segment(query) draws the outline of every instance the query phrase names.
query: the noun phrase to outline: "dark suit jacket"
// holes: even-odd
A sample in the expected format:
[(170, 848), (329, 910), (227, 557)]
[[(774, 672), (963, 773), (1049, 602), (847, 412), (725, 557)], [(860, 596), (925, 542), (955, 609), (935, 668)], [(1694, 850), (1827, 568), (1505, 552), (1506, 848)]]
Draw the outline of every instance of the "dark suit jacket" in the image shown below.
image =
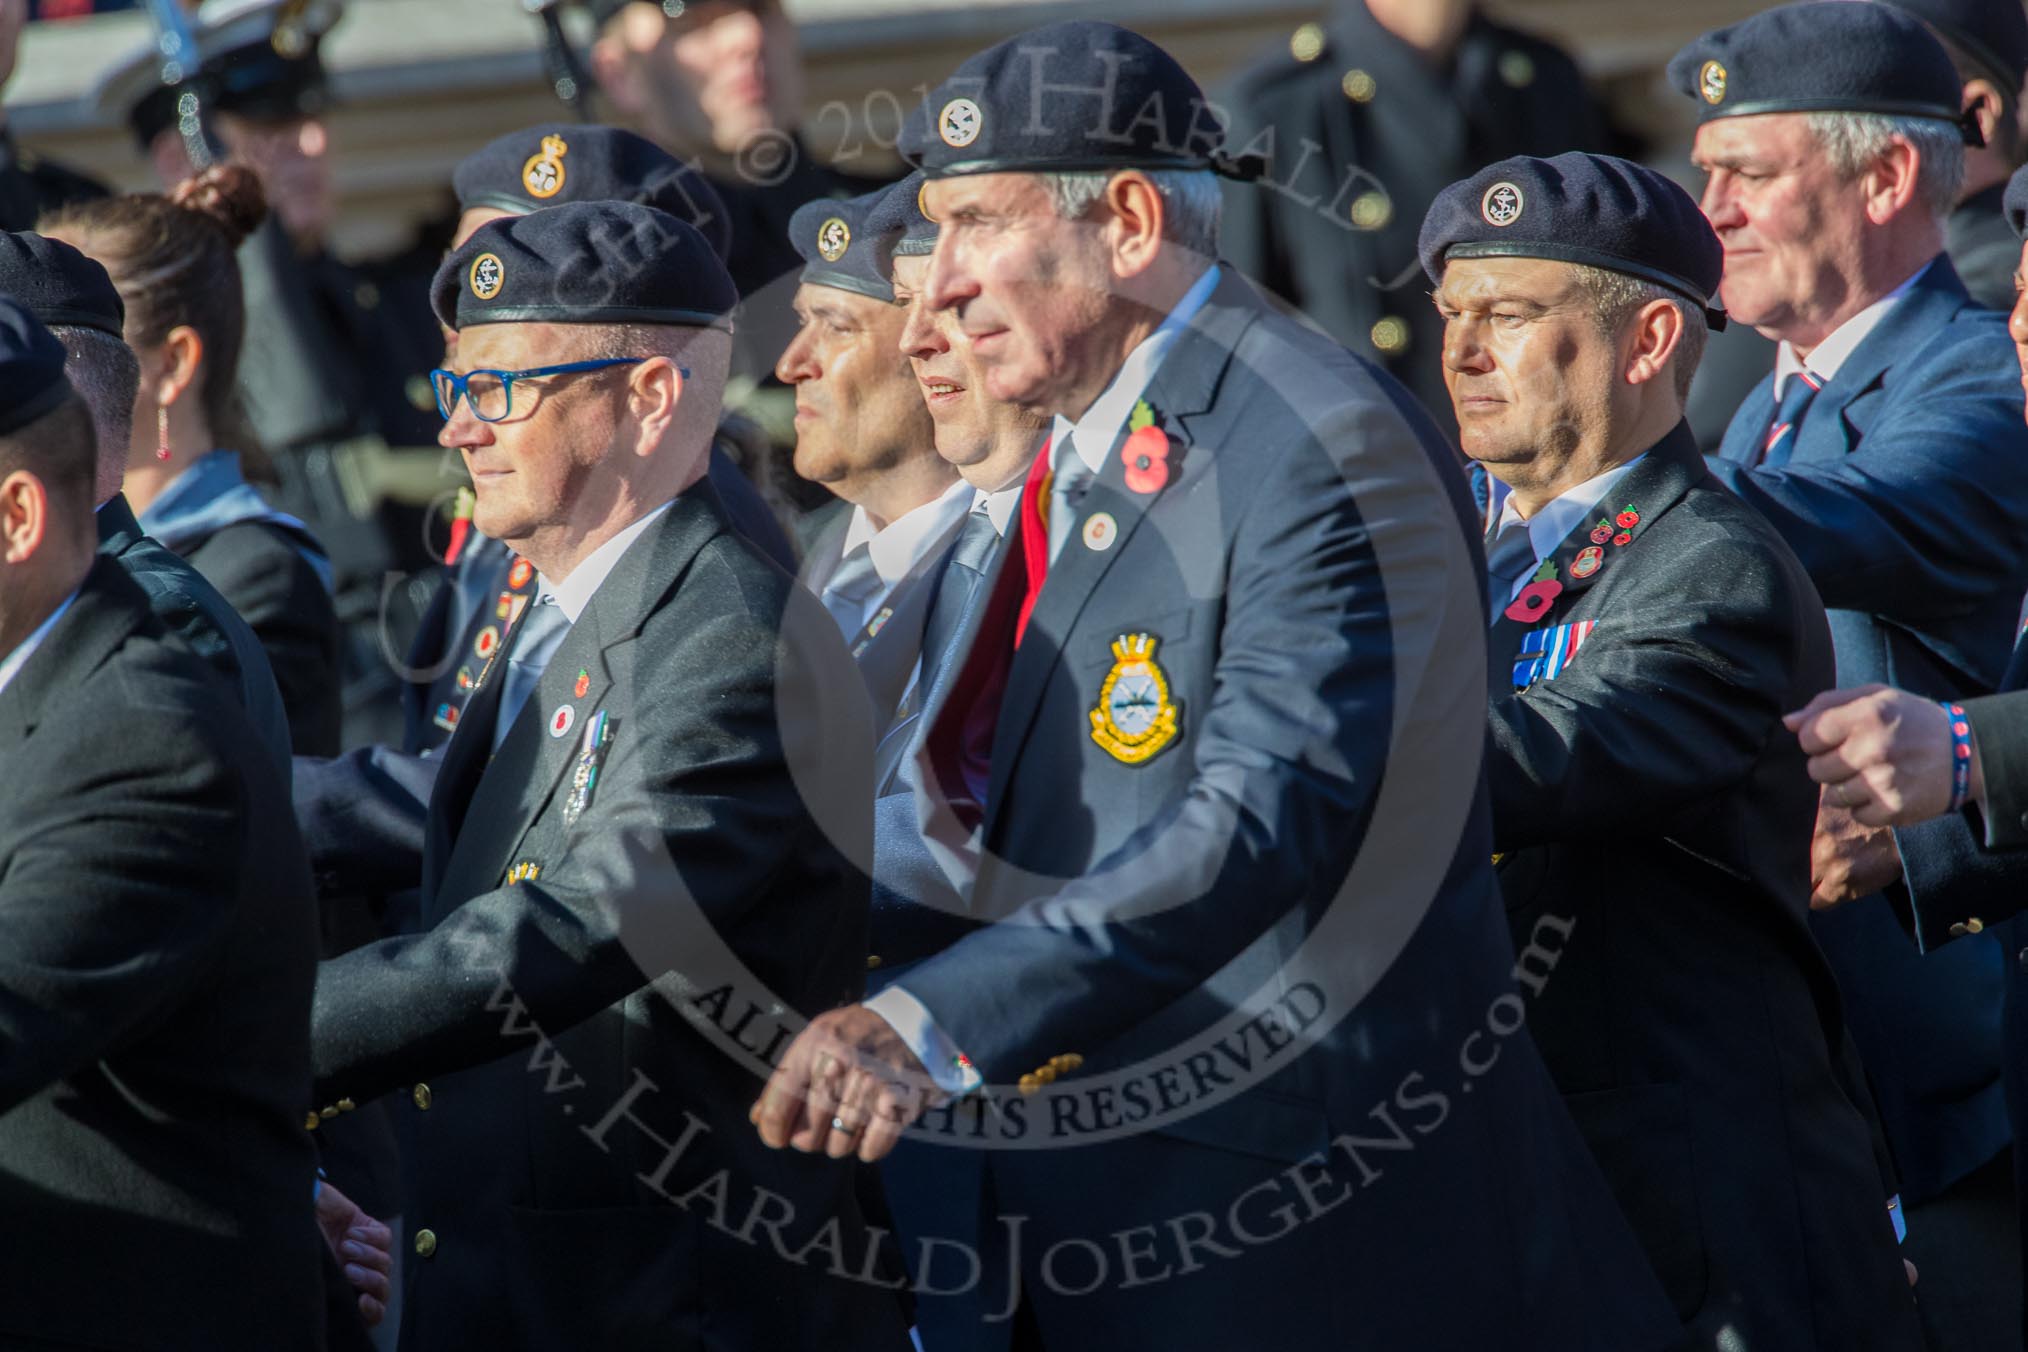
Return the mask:
[(338, 754), (343, 709), (339, 676), (340, 631), (333, 599), (286, 529), (268, 522), (243, 522), (223, 529), (190, 545), (183, 555), (218, 590), (248, 624), (268, 657), (289, 723), (294, 755), (332, 756)]
[[(1840, 687), (1879, 681), (1938, 698), (1982, 694), (2000, 680), (2028, 571), (2028, 428), (2022, 421), (2019, 373), (2003, 316), (1973, 306), (1948, 259), (1939, 258), (1849, 357), (1807, 410), (1788, 465), (1774, 470), (1752, 468), (1774, 413), (1771, 375), (1741, 407), (1726, 436), (1716, 476), (1769, 519), (1804, 564), (1829, 610)], [(2003, 1149), (2009, 1136), (2000, 1081), (2000, 956), (1989, 944), (1963, 945), (1931, 962), (1918, 961), (1885, 898), (1871, 897), (1811, 917), (1845, 992), (1852, 1032), (1866, 1063), (1909, 1202), (1931, 1197)]]
[[(1477, 756), (1483, 692), (1474, 664), (1425, 664), (1417, 654), (1475, 652), (1484, 632), (1473, 509), (1453, 456), (1404, 390), (1368, 364), (1274, 312), (1230, 269), (1155, 372), (1144, 396), (1172, 441), (1167, 485), (1136, 493), (1112, 449), (1041, 592), (1000, 701), (984, 823), (971, 841), (943, 798), (955, 772), (938, 754), (964, 712), (951, 694), (930, 709), (920, 772), (924, 821), (938, 850), (972, 869), (970, 912), (987, 925), (919, 964), (901, 982), (995, 1086), (1066, 1056), (1043, 1098), (1007, 1095), (1000, 1111), (1027, 1128), (1013, 1148), (987, 1151), (984, 1186), (925, 1199), (890, 1197), (903, 1232), (944, 1234), (987, 1246), (989, 1275), (1006, 1270), (1006, 1217), (1031, 1218), (1020, 1256), (1025, 1289), (1051, 1350), (1135, 1346), (1631, 1348), (1662, 1343), (1674, 1322), (1526, 1040), (1509, 1041), (1484, 1079), (1457, 1076), (1459, 1047), (1512, 984), (1513, 953), (1500, 919)], [(1441, 1123), (1388, 1163), (1386, 1180), (1284, 1235), (1255, 1259), (1068, 1299), (1037, 1253), (1050, 1239), (1156, 1226), (1150, 1268), (1193, 1269), (1161, 1218), (1223, 1207), (1305, 1161), (1331, 1179), (1359, 1179), (1343, 1144), (1392, 1112), (1389, 1095), (1429, 1085), (1442, 1099)], [(1093, 715), (1123, 636), (1150, 635), (1179, 724), (1172, 744), (1133, 765), (1095, 742)], [(1222, 1025), (1246, 1004), (1328, 1010), (1330, 1032), (1301, 1054), (1266, 1053), (1243, 1036), (1186, 1064), (1180, 1044)], [(1005, 1325), (979, 1325), (979, 1307), (923, 1299), (917, 1319), (968, 1348), (1004, 1347)], [(1080, 1144), (1114, 1125), (1155, 1123), (1154, 1098), (1175, 1095), (1158, 1133)], [(1000, 601), (994, 593), (968, 637), (974, 661)]]
[[(1502, 616), (1489, 637), (1494, 833), (1510, 926), (1521, 944), (1547, 919), (1572, 931), (1529, 1023), (1580, 1126), (1701, 1348), (1730, 1325), (1749, 1346), (1804, 1350), (1920, 1347), (1865, 1117), (1841, 1088), (1842, 1014), (1836, 984), (1807, 927), (1808, 856), (1818, 796), (1780, 719), (1831, 681), (1829, 630), (1811, 580), (1769, 525), (1711, 479), (1685, 423), (1631, 468), (1553, 556), (1564, 591), (1535, 626)], [(1562, 674), (1515, 690), (1515, 655), (1528, 629), (1596, 623)], [(1570, 565), (1591, 543), (1594, 521), (1632, 504), (1641, 519), (1626, 547), (1605, 544), (1597, 570), (1580, 579)]]
[[(480, 678), (469, 720), (447, 749), (431, 803), (421, 933), (380, 941), (324, 965), (318, 984), (314, 1045), (321, 1099), (364, 1098), (413, 1083), (406, 1224), (436, 1244), (408, 1266), (403, 1341), (421, 1347), (660, 1349), (824, 1347), (892, 1349), (906, 1345), (894, 1293), (834, 1279), (809, 1246), (830, 1221), (848, 1272), (871, 1247), (853, 1200), (851, 1165), (763, 1148), (746, 1117), (766, 1070), (757, 1053), (787, 1044), (770, 1008), (813, 1014), (856, 996), (864, 975), (865, 880), (867, 828), (869, 732), (833, 624), (811, 599), (730, 530), (708, 484), (697, 485), (630, 547), (564, 640), (496, 756), (486, 746), (499, 669)], [(583, 815), (571, 812), (585, 732), (605, 717), (616, 730)], [(771, 1233), (740, 1226), (764, 1188), (786, 1210)], [(562, 708), (568, 735), (550, 734)]]
[(101, 558), (68, 609), (0, 697), (0, 926), (8, 936), (0, 957), (0, 1226), (9, 1274), (0, 1304), (0, 1344), (26, 1337), (91, 1348), (302, 1349), (323, 1347), (319, 1240), (310, 1214), (314, 1159), (302, 1115), (309, 1084), (307, 1020), (316, 946), (309, 882), (275, 769), (228, 689), (156, 624), (145, 597), (114, 561)]
[[(1267, 181), (1229, 188), (1222, 237), (1223, 254), (1269, 291), (1289, 302), (1336, 340), (1383, 366), (1413, 391), (1448, 435), (1455, 425), (1440, 366), (1442, 330), (1417, 259), (1417, 236), (1428, 207), (1442, 188), (1510, 155), (1606, 150), (1603, 120), (1575, 62), (1555, 45), (1474, 14), (1449, 65), (1441, 69), (1375, 20), (1360, 0), (1339, 0), (1324, 23), (1323, 46), (1305, 61), (1284, 37), (1237, 75), (1215, 100), (1233, 116), (1227, 147), (1268, 156)], [(1347, 96), (1348, 80), (1365, 100)]]
[(249, 626), (196, 568), (143, 533), (123, 495), (116, 495), (97, 510), (99, 552), (118, 561), (146, 595), (152, 612), (169, 632), (209, 664), (235, 689), (261, 743), (271, 752), (278, 766), (286, 767), (290, 752), (289, 722), (268, 660)]

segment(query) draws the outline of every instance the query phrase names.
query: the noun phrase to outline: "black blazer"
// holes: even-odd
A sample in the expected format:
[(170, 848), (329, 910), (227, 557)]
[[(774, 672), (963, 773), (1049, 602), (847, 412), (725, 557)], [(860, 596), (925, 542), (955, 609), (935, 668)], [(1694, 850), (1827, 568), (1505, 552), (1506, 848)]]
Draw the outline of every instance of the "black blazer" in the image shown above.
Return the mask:
[(114, 558), (143, 591), (154, 615), (170, 633), (213, 667), (235, 689), (262, 745), (270, 751), (278, 767), (287, 767), (290, 751), (289, 724), (272, 669), (252, 629), (196, 568), (143, 532), (124, 496), (116, 495), (97, 510), (99, 553)]
[(132, 1349), (302, 1349), (323, 1346), (319, 1241), (310, 1212), (314, 1161), (302, 1114), (309, 1083), (307, 1028), (316, 939), (309, 880), (277, 773), (229, 691), (150, 617), (147, 599), (114, 562), (101, 558), (68, 609), (0, 697), (0, 1012), (0, 1242), (8, 1271), (0, 1306), (0, 1343)]
[[(657, 1349), (905, 1348), (896, 1294), (826, 1276), (827, 1260), (788, 1262), (831, 1222), (851, 1272), (871, 1247), (853, 1199), (852, 1165), (764, 1148), (746, 1118), (767, 1068), (792, 1031), (772, 1009), (814, 1014), (857, 996), (865, 969), (871, 734), (849, 658), (824, 610), (729, 528), (708, 482), (685, 492), (625, 553), (561, 644), (496, 755), (487, 752), (501, 664), (482, 674), (435, 782), (424, 863), (421, 933), (379, 941), (323, 965), (316, 999), (315, 1050), (320, 1102), (410, 1086), (407, 1227), (431, 1236), (409, 1266), (402, 1341), (417, 1347)], [(792, 1214), (774, 1238), (734, 1234), (764, 1188)], [(586, 803), (579, 789), (586, 733), (614, 729)], [(777, 702), (809, 717), (777, 723)]]
[[(1494, 834), (1511, 930), (1523, 949), (1550, 931), (1563, 937), (1528, 1020), (1566, 1100), (1683, 1317), (1706, 1347), (1730, 1324), (1750, 1346), (1826, 1352), (1921, 1346), (1864, 1112), (1847, 1093), (1836, 1059), (1844, 1034), (1837, 986), (1807, 927), (1808, 859), (1818, 794), (1780, 717), (1832, 683), (1833, 657), (1821, 601), (1798, 560), (1759, 515), (1722, 488), (1706, 470), (1684, 423), (1633, 467), (1552, 556), (1564, 590), (1533, 626), (1503, 615), (1489, 635)], [(1515, 665), (1525, 632), (1596, 622), (1561, 673), (1516, 690)], [(1592, 542), (1592, 532), (1630, 506), (1639, 518), (1626, 544)]]
[(182, 555), (223, 595), (253, 631), (269, 660), (288, 722), (294, 755), (334, 756), (339, 752), (343, 708), (339, 667), (340, 629), (333, 598), (307, 559), (297, 550), (291, 530), (268, 522), (250, 521), (228, 526), (191, 544)]

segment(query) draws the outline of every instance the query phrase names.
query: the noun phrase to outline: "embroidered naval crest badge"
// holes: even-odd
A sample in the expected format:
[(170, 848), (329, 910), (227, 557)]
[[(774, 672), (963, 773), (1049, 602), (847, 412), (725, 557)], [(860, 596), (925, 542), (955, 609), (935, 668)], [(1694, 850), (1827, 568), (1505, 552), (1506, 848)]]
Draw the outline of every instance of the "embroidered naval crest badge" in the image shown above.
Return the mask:
[(1111, 645), (1116, 660), (1099, 690), (1096, 707), (1089, 712), (1092, 739), (1111, 756), (1125, 764), (1136, 765), (1146, 762), (1174, 740), (1179, 730), (1180, 714), (1164, 672), (1153, 657), (1160, 640), (1146, 633), (1120, 636)]

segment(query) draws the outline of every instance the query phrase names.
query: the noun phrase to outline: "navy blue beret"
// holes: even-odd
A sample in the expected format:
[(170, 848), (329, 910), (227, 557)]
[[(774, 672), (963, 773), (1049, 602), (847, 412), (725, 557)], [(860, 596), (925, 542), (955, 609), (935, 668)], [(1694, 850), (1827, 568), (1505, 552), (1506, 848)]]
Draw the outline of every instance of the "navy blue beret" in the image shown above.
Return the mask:
[(1668, 79), (1678, 90), (1698, 101), (1700, 121), (1777, 112), (1862, 112), (1935, 119), (1960, 126), (1970, 144), (1978, 144), (1977, 128), (1963, 117), (1960, 80), (1946, 52), (1922, 22), (1891, 6), (1847, 0), (1817, 0), (1774, 8), (1730, 26), (1705, 33), (1676, 54), (1668, 65)]
[(2018, 236), (2028, 239), (2028, 165), (2013, 174), (2007, 185), (2004, 196), (2004, 214)]
[(857, 197), (843, 200), (822, 198), (807, 202), (792, 214), (789, 225), (789, 241), (805, 261), (801, 281), (831, 287), (889, 302), (894, 301), (890, 262), (894, 235), (882, 233), (871, 224), (873, 214), (890, 190), (885, 188)]
[(65, 242), (25, 231), (0, 234), (0, 292), (16, 299), (45, 325), (97, 328), (119, 339), (124, 336), (124, 303), (102, 264)]
[(1224, 126), (1193, 77), (1163, 48), (1128, 29), (1097, 21), (1072, 21), (1042, 27), (1009, 39), (970, 57), (905, 119), (897, 148), (902, 157), (932, 177), (985, 173), (1107, 171), (1129, 168), (1214, 171), (1232, 177), (1259, 177), (1261, 162), (1251, 157), (1244, 166), (1223, 154)]
[(459, 162), (452, 176), (460, 210), (487, 207), (519, 214), (578, 201), (627, 201), (654, 207), (696, 226), (722, 260), (730, 249), (730, 225), (722, 199), (708, 180), (644, 137), (610, 126), (547, 122), (502, 136)]
[(65, 350), (55, 337), (29, 311), (12, 298), (0, 294), (0, 435), (8, 434), (51, 412), (71, 393), (64, 374)]
[(1658, 172), (1623, 159), (1573, 152), (1550, 159), (1515, 157), (1497, 163), (1439, 192), (1423, 222), (1418, 252), (1427, 275), (1439, 284), (1448, 259), (1494, 257), (1538, 258), (1616, 271), (1665, 286), (1704, 308), (1714, 327), (1723, 328), (1724, 317), (1711, 306), (1723, 273), (1723, 247), (1695, 201), (1682, 187)]
[(579, 202), (488, 222), (448, 255), (432, 279), (431, 303), (439, 322), (454, 330), (491, 323), (638, 324), (730, 328), (737, 297), (732, 280), (706, 240), (694, 227), (662, 211), (630, 202)]
[(1884, 0), (1924, 21), (1938, 34), (1978, 64), (2009, 93), (2017, 92), (2028, 75), (2028, 8), (2000, 0)]
[(919, 170), (891, 186), (881, 197), (868, 214), (868, 228), (882, 236), (893, 238), (891, 252), (897, 257), (926, 256), (934, 251), (939, 228), (922, 210), (921, 196), (926, 177)]

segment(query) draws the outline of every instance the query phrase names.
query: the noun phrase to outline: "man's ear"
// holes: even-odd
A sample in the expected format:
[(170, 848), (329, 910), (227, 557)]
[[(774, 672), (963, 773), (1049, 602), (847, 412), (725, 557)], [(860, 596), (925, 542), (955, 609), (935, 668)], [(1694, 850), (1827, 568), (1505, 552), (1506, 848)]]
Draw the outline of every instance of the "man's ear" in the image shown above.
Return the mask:
[(47, 532), (49, 517), (47, 490), (38, 477), (24, 470), (17, 470), (0, 481), (0, 559), (11, 566), (24, 563), (38, 551)]
[(1166, 224), (1167, 207), (1153, 181), (1144, 171), (1126, 170), (1113, 175), (1106, 185), (1104, 200), (1111, 214), (1108, 229), (1115, 273), (1122, 277), (1137, 276), (1152, 265), (1160, 251)]
[(1686, 323), (1678, 305), (1670, 301), (1656, 299), (1643, 306), (1633, 321), (1632, 342), (1626, 365), (1626, 378), (1629, 384), (1641, 385), (1667, 374), (1672, 358), (1680, 346)]
[(659, 356), (644, 361), (633, 369), (629, 382), (629, 412), (639, 429), (634, 453), (644, 457), (654, 452), (676, 424), (678, 409), (687, 390), (688, 383), (677, 365), (667, 357)]

